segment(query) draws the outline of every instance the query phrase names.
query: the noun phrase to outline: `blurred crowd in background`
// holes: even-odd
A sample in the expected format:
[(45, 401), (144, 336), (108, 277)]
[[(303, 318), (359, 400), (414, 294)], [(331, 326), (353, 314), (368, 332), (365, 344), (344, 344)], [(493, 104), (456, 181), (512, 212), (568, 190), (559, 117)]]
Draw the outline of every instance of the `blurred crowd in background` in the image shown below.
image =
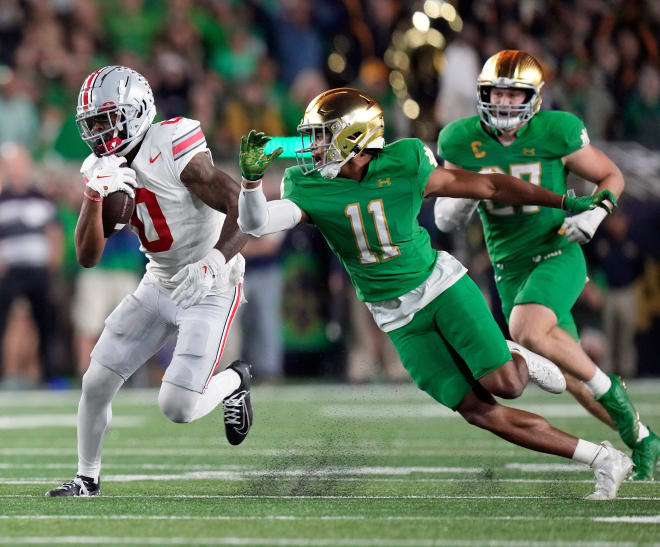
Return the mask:
[[(387, 141), (416, 135), (432, 147), (439, 129), (454, 119), (475, 114), (476, 78), (485, 59), (502, 48), (524, 49), (545, 66), (544, 107), (572, 111), (583, 119), (593, 141), (603, 146), (624, 171), (630, 186), (616, 215), (608, 219), (586, 249), (591, 279), (575, 310), (585, 346), (604, 369), (630, 377), (660, 375), (657, 357), (660, 315), (660, 2), (649, 0), (251, 0), (0, 0), (0, 283), (1, 387), (8, 389), (45, 385), (55, 388), (74, 384), (88, 364), (89, 354), (111, 309), (136, 286), (145, 266), (135, 237), (125, 231), (109, 239), (101, 264), (87, 271), (76, 265), (73, 234), (83, 194), (79, 166), (89, 150), (78, 135), (74, 117), (78, 91), (87, 74), (106, 64), (126, 65), (146, 75), (154, 92), (159, 120), (181, 115), (200, 120), (217, 165), (238, 177), (236, 158), (240, 137), (254, 127), (271, 135), (294, 136), (307, 102), (328, 87), (358, 87), (375, 97), (385, 109)], [(245, 247), (247, 304), (242, 309), (239, 328), (234, 327), (224, 359), (227, 363), (239, 355), (253, 361), (260, 382), (307, 376), (353, 381), (406, 381), (407, 376), (386, 337), (379, 332), (317, 230), (308, 225), (251, 242)], [(436, 245), (456, 253), (486, 293), (504, 329), (478, 222), (451, 238), (434, 228), (430, 202), (420, 216)], [(133, 381), (135, 385), (156, 385), (169, 359), (168, 346)], [(291, 160), (280, 160), (266, 182), (273, 197), (278, 196), (280, 176)]]

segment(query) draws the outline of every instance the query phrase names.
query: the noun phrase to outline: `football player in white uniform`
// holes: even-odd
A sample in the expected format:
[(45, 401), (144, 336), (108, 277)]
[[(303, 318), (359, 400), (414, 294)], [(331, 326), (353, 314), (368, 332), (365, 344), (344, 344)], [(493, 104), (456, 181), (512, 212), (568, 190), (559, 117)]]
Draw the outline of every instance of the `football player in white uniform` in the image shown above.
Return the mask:
[(105, 245), (101, 215), (103, 198), (118, 190), (135, 198), (135, 209), (129, 226), (140, 238), (141, 248), (148, 258), (147, 271), (135, 292), (124, 299), (105, 321), (105, 328), (91, 354), (91, 363), (83, 378), (78, 414), (78, 472), (74, 479), (46, 493), (47, 496), (99, 496), (102, 443), (111, 421), (111, 401), (124, 382), (165, 344), (170, 335), (178, 332), (173, 358), (163, 377), (158, 402), (163, 413), (175, 423), (185, 423), (204, 417), (222, 401), (226, 434), (230, 444), (239, 444), (247, 434), (253, 420), (250, 399), (250, 364), (238, 360), (221, 372), (217, 370), (231, 324), (242, 298), (243, 259), (239, 252), (247, 239), (237, 227), (238, 183), (214, 166), (199, 121), (178, 117), (152, 125), (156, 111), (152, 92), (146, 79), (134, 70), (119, 66), (105, 66), (86, 78), (79, 93), (76, 118), (81, 136), (93, 151), (80, 168), (85, 181), (84, 200), (74, 236), (78, 261), (87, 268), (99, 262)]

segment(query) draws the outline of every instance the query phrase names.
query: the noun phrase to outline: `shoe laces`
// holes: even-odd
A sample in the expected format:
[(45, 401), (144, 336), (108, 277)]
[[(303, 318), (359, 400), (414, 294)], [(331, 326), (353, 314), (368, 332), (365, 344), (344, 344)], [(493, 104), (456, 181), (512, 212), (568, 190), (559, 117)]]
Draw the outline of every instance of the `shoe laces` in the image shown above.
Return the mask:
[(63, 484), (56, 489), (61, 490), (71, 490), (80, 485), (77, 481), (81, 482), (82, 484), (82, 480), (77, 478), (75, 478)]
[(74, 477), (73, 479), (63, 484), (57, 488), (57, 490), (70, 491), (78, 487), (81, 491), (89, 490), (90, 485), (86, 484), (86, 481), (79, 477)]
[(247, 391), (241, 391), (227, 398), (223, 402), (224, 418), (225, 424), (231, 425), (240, 426), (242, 422), (241, 418), (242, 416), (244, 404), (244, 400), (247, 394)]

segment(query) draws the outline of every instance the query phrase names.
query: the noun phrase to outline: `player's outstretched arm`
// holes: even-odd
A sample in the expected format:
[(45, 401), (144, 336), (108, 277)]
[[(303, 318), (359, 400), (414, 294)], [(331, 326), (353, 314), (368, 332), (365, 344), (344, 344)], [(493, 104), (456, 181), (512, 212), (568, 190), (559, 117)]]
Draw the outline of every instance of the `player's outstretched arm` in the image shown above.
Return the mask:
[(241, 191), (238, 200), (239, 215), (238, 222), (241, 231), (256, 237), (289, 229), (306, 219), (306, 215), (295, 203), (287, 199), (267, 201), (262, 188), (262, 180), (264, 172), (277, 157), (282, 153), (283, 149), (279, 148), (267, 155), (264, 149), (270, 138), (252, 129), (247, 136), (242, 137), (239, 158), (239, 164), (243, 178)]
[[(438, 229), (446, 233), (452, 233), (457, 231), (463, 227), (467, 223), (477, 207), (480, 200), (464, 198), (437, 197), (434, 206), (434, 217), (435, 223)], [(461, 167), (445, 160), (444, 165), (444, 169), (461, 169)]]
[(616, 205), (616, 197), (607, 189), (593, 196), (573, 197), (565, 195), (560, 195), (541, 187), (504, 174), (480, 174), (464, 170), (448, 170), (437, 166), (430, 174), (425, 191), (425, 197), (439, 197), (444, 196), (483, 199), (488, 199), (513, 205), (536, 205), (562, 209), (572, 212), (583, 212), (599, 206), (607, 208), (610, 213), (612, 208)]

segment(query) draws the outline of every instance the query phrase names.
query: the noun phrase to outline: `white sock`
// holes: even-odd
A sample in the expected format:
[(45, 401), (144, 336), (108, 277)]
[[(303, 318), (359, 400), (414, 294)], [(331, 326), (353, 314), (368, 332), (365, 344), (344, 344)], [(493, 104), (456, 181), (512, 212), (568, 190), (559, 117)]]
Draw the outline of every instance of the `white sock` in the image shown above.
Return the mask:
[(578, 439), (578, 443), (574, 453), (572, 459), (588, 465), (593, 468), (597, 467), (608, 455), (608, 451), (606, 447), (589, 442), (582, 439)]
[(213, 376), (209, 383), (205, 392), (203, 393), (195, 410), (192, 420), (196, 420), (208, 414), (219, 405), (222, 400), (238, 388), (241, 382), (241, 377), (234, 369), (226, 369), (225, 370)]
[(591, 391), (595, 398), (597, 398), (605, 394), (610, 389), (611, 385), (611, 380), (600, 368), (596, 367), (596, 371), (594, 375), (590, 381), (584, 382), (588, 389)]
[(101, 464), (101, 456), (103, 441), (110, 424), (112, 417), (111, 401), (125, 381), (120, 376), (92, 359), (89, 367), (83, 378), (83, 392), (79, 403), (77, 420), (78, 452), (78, 474), (98, 480)]
[(639, 424), (639, 428), (637, 440), (638, 443), (642, 440), (650, 435), (650, 431), (640, 420)]

